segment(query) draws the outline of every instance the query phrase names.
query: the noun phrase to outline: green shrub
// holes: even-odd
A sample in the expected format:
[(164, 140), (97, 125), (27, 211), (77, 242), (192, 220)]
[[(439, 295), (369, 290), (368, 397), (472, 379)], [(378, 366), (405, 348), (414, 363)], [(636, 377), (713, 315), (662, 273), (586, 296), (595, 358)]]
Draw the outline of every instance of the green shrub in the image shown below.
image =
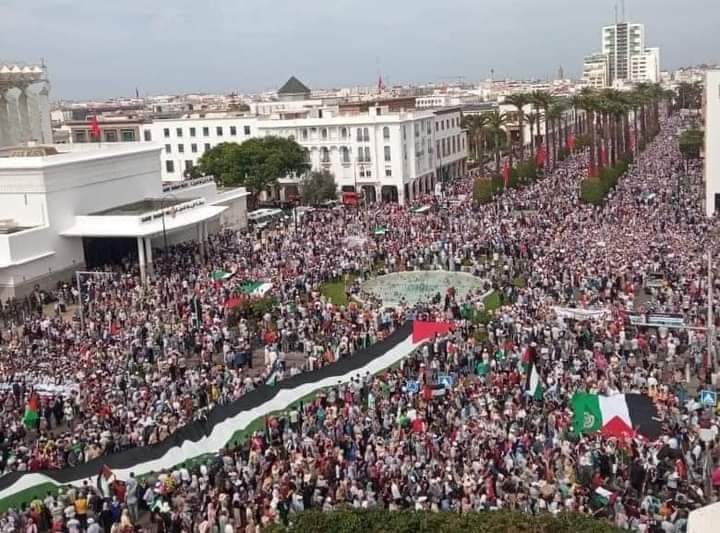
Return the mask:
[(513, 170), (512, 175), (516, 176), (521, 182), (525, 182), (536, 179), (538, 176), (538, 168), (534, 159), (530, 159), (518, 164)]
[(487, 178), (477, 178), (474, 183), (473, 192), (473, 198), (476, 203), (481, 204), (485, 204), (491, 202), (494, 194), (492, 181)]
[(583, 201), (597, 206), (603, 202), (609, 191), (613, 189), (621, 177), (626, 171), (629, 164), (629, 159), (619, 159), (615, 166), (602, 168), (598, 176), (585, 178), (581, 183), (581, 191), (580, 196)]
[(290, 515), (291, 526), (287, 528), (276, 525), (271, 526), (265, 530), (274, 533), (288, 531), (324, 533), (448, 533), (461, 531), (483, 533), (622, 533), (619, 529), (608, 522), (587, 516), (574, 513), (565, 513), (555, 516), (548, 514), (535, 515), (514, 511), (473, 512), (464, 514), (447, 512), (436, 513), (424, 511), (346, 510), (330, 512), (307, 511), (294, 515)]

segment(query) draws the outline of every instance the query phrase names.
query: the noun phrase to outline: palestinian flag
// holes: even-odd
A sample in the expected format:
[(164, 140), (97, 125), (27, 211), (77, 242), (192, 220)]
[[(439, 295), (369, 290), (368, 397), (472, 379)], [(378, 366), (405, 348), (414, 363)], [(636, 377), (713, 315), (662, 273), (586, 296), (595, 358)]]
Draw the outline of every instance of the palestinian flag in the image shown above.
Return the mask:
[(234, 274), (234, 272), (229, 272), (222, 270), (216, 270), (212, 272), (212, 277), (213, 281), (224, 281), (230, 279)]
[(447, 390), (444, 384), (440, 383), (436, 383), (429, 385), (425, 385), (422, 392), (424, 401), (429, 401), (435, 398), (439, 398), (445, 396)]
[(37, 429), (40, 417), (39, 413), (40, 403), (40, 398), (38, 394), (32, 391), (26, 405), (26, 409), (23, 417), (22, 422), (27, 429)]
[(544, 396), (544, 389), (535, 356), (529, 362), (527, 381), (527, 385), (526, 389), (529, 395), (535, 400), (542, 401)]
[(272, 283), (263, 282), (257, 281), (248, 281), (238, 286), (238, 290), (243, 294), (256, 297), (263, 297), (272, 287)]
[(597, 487), (594, 492), (592, 499), (592, 503), (594, 503), (596, 507), (604, 507), (611, 504), (614, 504), (617, 498), (616, 494), (602, 487)]
[(587, 393), (576, 393), (571, 400), (571, 407), (573, 412), (572, 427), (575, 434), (591, 433), (601, 431), (607, 436), (622, 438), (638, 435), (652, 441), (657, 440), (662, 435), (662, 427), (657, 408), (649, 396), (638, 394), (621, 394), (610, 396), (604, 396)]
[(98, 476), (97, 481), (97, 487), (98, 489), (104, 497), (109, 498), (111, 494), (112, 483), (116, 477), (108, 465), (103, 465)]

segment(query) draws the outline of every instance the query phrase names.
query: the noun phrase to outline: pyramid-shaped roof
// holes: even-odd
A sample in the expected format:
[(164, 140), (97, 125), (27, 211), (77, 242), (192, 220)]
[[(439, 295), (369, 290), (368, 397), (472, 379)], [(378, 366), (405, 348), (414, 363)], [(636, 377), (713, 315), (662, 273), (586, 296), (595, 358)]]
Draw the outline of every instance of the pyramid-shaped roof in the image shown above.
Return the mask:
[(291, 76), (285, 84), (278, 90), (278, 94), (280, 95), (287, 94), (285, 95), (305, 94), (305, 93), (309, 94), (311, 90), (294, 76)]

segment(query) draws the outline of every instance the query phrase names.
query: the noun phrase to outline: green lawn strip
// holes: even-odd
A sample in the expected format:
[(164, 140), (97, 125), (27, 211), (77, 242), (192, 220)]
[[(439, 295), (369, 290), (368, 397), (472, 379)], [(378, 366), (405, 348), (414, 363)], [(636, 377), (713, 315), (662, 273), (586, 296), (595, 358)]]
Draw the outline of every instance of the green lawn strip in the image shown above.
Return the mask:
[(324, 283), (321, 285), (320, 290), (321, 294), (330, 300), (334, 305), (347, 306), (349, 302), (345, 289), (353, 282), (356, 276), (352, 274), (347, 277), (347, 282), (345, 276), (338, 280)]
[(499, 291), (492, 291), (489, 295), (485, 297), (483, 301), (484, 305), (486, 311), (492, 311), (498, 308), (502, 305), (501, 302), (501, 297)]

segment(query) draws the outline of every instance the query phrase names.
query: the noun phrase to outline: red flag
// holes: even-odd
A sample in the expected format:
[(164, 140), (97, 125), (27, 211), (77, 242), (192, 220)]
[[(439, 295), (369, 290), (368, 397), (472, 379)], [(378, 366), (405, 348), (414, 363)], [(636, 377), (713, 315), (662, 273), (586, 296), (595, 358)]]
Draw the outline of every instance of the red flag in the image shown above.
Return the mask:
[(588, 172), (587, 176), (590, 177), (595, 177), (597, 172), (596, 171), (596, 167), (594, 161), (590, 161), (588, 165)]
[(504, 182), (504, 187), (507, 188), (508, 186), (511, 174), (511, 169), (510, 165), (509, 160), (506, 160), (502, 171), (502, 174)]
[(574, 151), (576, 142), (575, 135), (570, 133), (567, 137), (566, 145), (568, 150), (570, 151)]
[(227, 309), (232, 309), (241, 305), (243, 301), (242, 297), (235, 296), (227, 299), (224, 303), (224, 307)]
[(413, 322), (412, 343), (418, 343), (424, 340), (431, 338), (436, 334), (444, 334), (450, 331), (453, 326), (451, 322), (428, 322), (415, 320)]
[(547, 156), (546, 150), (544, 144), (541, 144), (537, 151), (536, 156), (536, 162), (537, 166), (544, 166)]
[(600, 164), (603, 166), (607, 166), (608, 162), (607, 152), (605, 148), (604, 144), (601, 143), (600, 148)]
[(91, 121), (90, 128), (90, 136), (93, 138), (100, 138), (101, 132), (101, 131), (98, 120), (97, 115), (94, 115)]

